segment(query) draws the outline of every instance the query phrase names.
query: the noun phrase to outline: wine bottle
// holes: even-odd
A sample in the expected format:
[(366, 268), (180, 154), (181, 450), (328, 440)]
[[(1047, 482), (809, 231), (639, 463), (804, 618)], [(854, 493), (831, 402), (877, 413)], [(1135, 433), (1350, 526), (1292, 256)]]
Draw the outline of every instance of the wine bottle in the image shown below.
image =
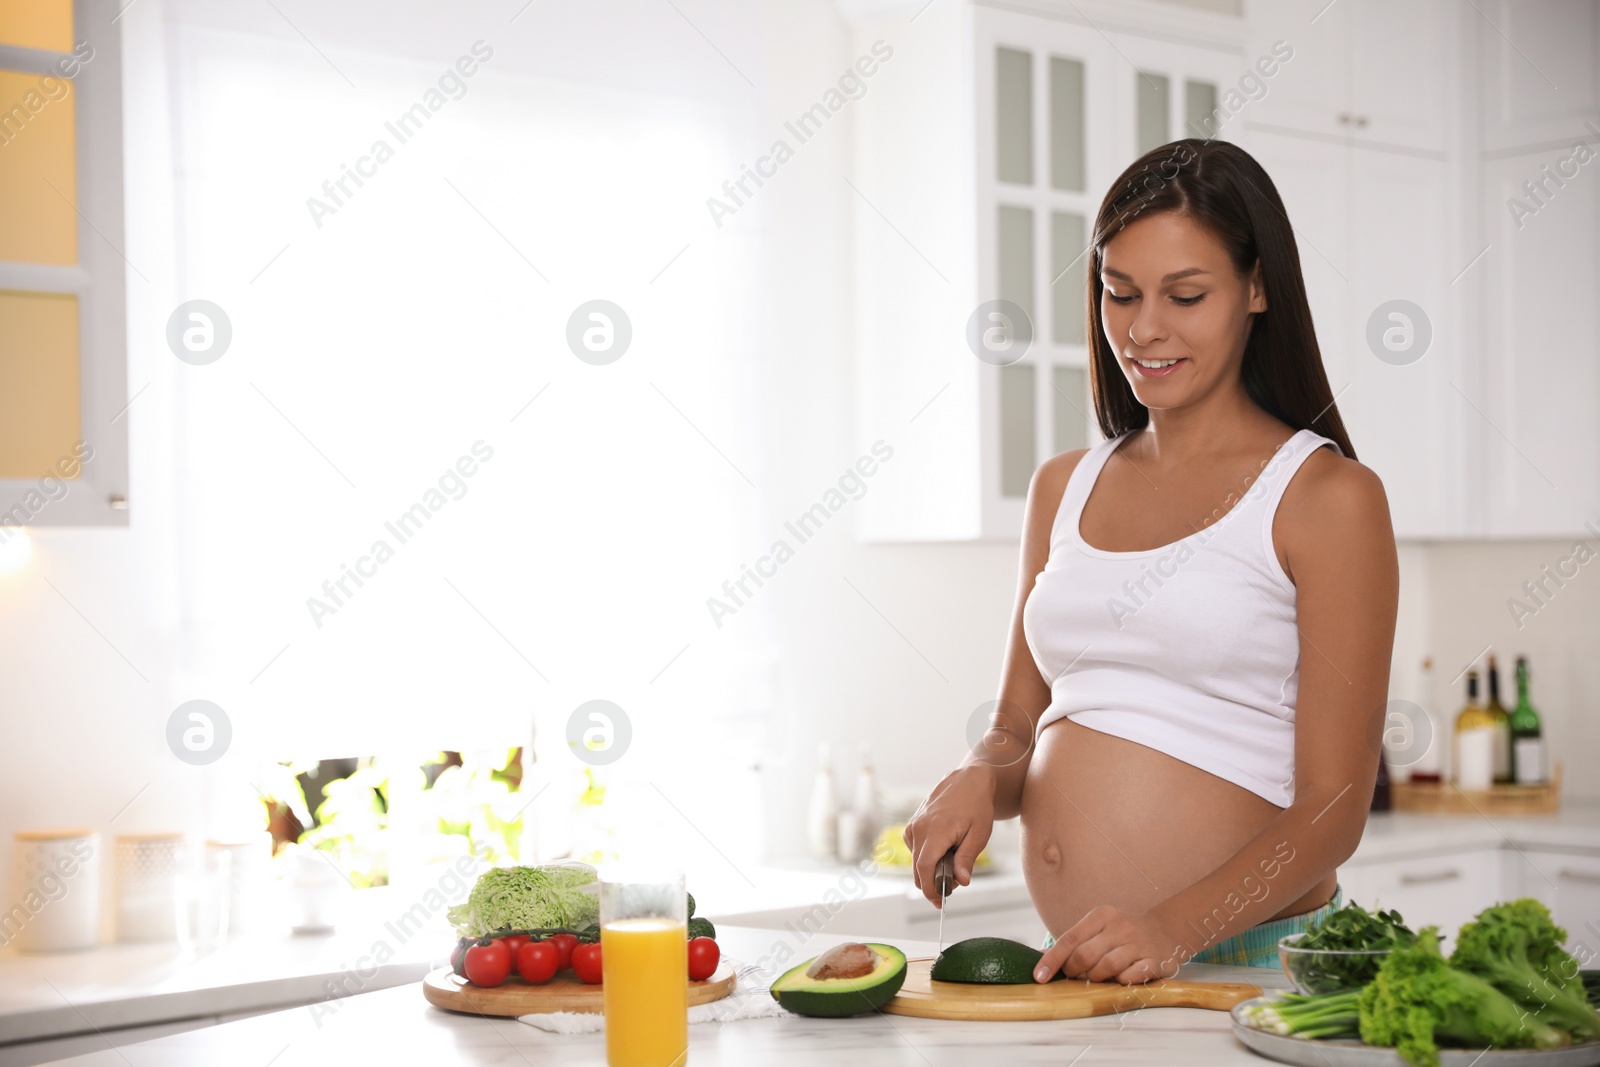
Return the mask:
[(1495, 720), (1479, 700), (1479, 676), (1475, 669), (1467, 672), (1468, 701), (1456, 717), (1453, 736), (1454, 746), (1452, 768), (1456, 785), (1462, 789), (1487, 790), (1493, 782), (1493, 756), (1496, 733)]
[(1494, 745), (1493, 780), (1495, 784), (1508, 784), (1513, 781), (1511, 763), (1511, 737), (1509, 715), (1500, 699), (1499, 675), (1495, 655), (1491, 652), (1488, 659), (1488, 697), (1487, 710), (1493, 720), (1497, 732)]
[(1539, 784), (1547, 782), (1540, 717), (1529, 700), (1529, 670), (1526, 656), (1519, 656), (1516, 661), (1515, 674), (1517, 689), (1517, 703), (1510, 717), (1514, 781), (1519, 784)]

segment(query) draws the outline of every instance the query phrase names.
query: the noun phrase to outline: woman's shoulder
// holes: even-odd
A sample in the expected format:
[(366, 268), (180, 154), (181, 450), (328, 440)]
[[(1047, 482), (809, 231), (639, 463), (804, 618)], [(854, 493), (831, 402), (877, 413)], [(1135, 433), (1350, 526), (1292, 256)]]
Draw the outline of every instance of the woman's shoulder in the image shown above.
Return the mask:
[(1066, 486), (1083, 459), (1092, 453), (1098, 445), (1057, 454), (1043, 461), (1035, 471), (1028, 495), (1042, 504), (1054, 503), (1058, 505), (1064, 495)]
[(1058, 454), (1043, 461), (1036, 469), (1030, 482), (1027, 500), (1027, 508), (1031, 524), (1037, 524), (1046, 535), (1060, 507), (1072, 475), (1083, 459), (1093, 451), (1092, 446)]
[(1316, 447), (1305, 459), (1285, 489), (1278, 510), (1279, 522), (1292, 537), (1296, 531), (1313, 538), (1372, 535), (1392, 537), (1387, 497), (1380, 477), (1369, 468), (1329, 447)]

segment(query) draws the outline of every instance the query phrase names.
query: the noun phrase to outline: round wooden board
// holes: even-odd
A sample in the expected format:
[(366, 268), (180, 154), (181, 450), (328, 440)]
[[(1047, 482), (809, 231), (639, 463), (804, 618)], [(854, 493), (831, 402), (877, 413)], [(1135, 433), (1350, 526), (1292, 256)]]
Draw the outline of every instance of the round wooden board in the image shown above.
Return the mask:
[[(511, 976), (503, 986), (488, 988), (475, 987), (458, 976), (447, 966), (427, 974), (423, 981), (425, 999), (437, 1007), (462, 1013), (506, 1017), (561, 1011), (599, 1013), (603, 1011), (602, 984), (585, 985), (569, 970), (562, 971), (546, 983), (533, 985)], [(732, 966), (723, 960), (709, 980), (688, 981), (688, 1004), (692, 1006), (722, 999), (733, 992), (737, 980)]]
[(1080, 1018), (1162, 1006), (1189, 1007), (1228, 1011), (1234, 1004), (1262, 994), (1260, 987), (1245, 983), (1213, 983), (1163, 978), (1139, 985), (1064, 979), (1049, 983), (991, 984), (933, 981), (929, 975), (933, 957), (908, 960), (906, 978), (899, 992), (880, 1009), (885, 1013), (935, 1019), (974, 1020), (1043, 1020)]

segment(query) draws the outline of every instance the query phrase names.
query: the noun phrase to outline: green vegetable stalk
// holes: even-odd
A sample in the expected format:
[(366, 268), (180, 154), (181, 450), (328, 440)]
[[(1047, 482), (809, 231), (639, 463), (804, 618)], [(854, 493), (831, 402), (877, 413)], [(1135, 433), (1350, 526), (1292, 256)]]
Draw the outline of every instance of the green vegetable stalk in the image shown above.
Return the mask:
[(1359, 989), (1348, 989), (1334, 993), (1315, 995), (1287, 993), (1272, 1001), (1249, 1009), (1249, 1026), (1274, 1033), (1311, 1038), (1334, 1039), (1359, 1037)]
[(1532, 898), (1524, 898), (1483, 910), (1459, 931), (1455, 948), (1449, 960), (1451, 966), (1483, 978), (1543, 1022), (1567, 1033), (1577, 1043), (1600, 1034), (1600, 1014), (1589, 1002), (1577, 961), (1562, 948), (1567, 932), (1553, 922), (1547, 906)]
[(1553, 1048), (1571, 1043), (1567, 1034), (1527, 1011), (1483, 977), (1448, 965), (1439, 950), (1436, 926), (1423, 927), (1415, 944), (1395, 948), (1384, 960), (1374, 980), (1359, 992), (1359, 1027), (1361, 1039), (1369, 1044), (1395, 1047), (1404, 1059), (1415, 1067), (1439, 1067), (1439, 1044), (1502, 1048)]
[(463, 904), (451, 907), (446, 914), (458, 937), (479, 937), (507, 930), (551, 928), (580, 929), (598, 921), (598, 877), (595, 868), (581, 862), (537, 866), (495, 867), (481, 875)]

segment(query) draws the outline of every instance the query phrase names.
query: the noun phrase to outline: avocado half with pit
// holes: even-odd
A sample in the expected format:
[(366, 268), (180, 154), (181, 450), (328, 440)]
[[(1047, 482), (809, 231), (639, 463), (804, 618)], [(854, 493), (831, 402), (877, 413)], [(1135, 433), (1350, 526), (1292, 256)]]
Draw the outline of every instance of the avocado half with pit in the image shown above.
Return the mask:
[(906, 958), (899, 949), (883, 943), (852, 943), (835, 946), (817, 957), (789, 969), (771, 984), (771, 995), (787, 1010), (804, 1016), (843, 1017), (875, 1011), (890, 1000), (900, 990), (906, 975)]

